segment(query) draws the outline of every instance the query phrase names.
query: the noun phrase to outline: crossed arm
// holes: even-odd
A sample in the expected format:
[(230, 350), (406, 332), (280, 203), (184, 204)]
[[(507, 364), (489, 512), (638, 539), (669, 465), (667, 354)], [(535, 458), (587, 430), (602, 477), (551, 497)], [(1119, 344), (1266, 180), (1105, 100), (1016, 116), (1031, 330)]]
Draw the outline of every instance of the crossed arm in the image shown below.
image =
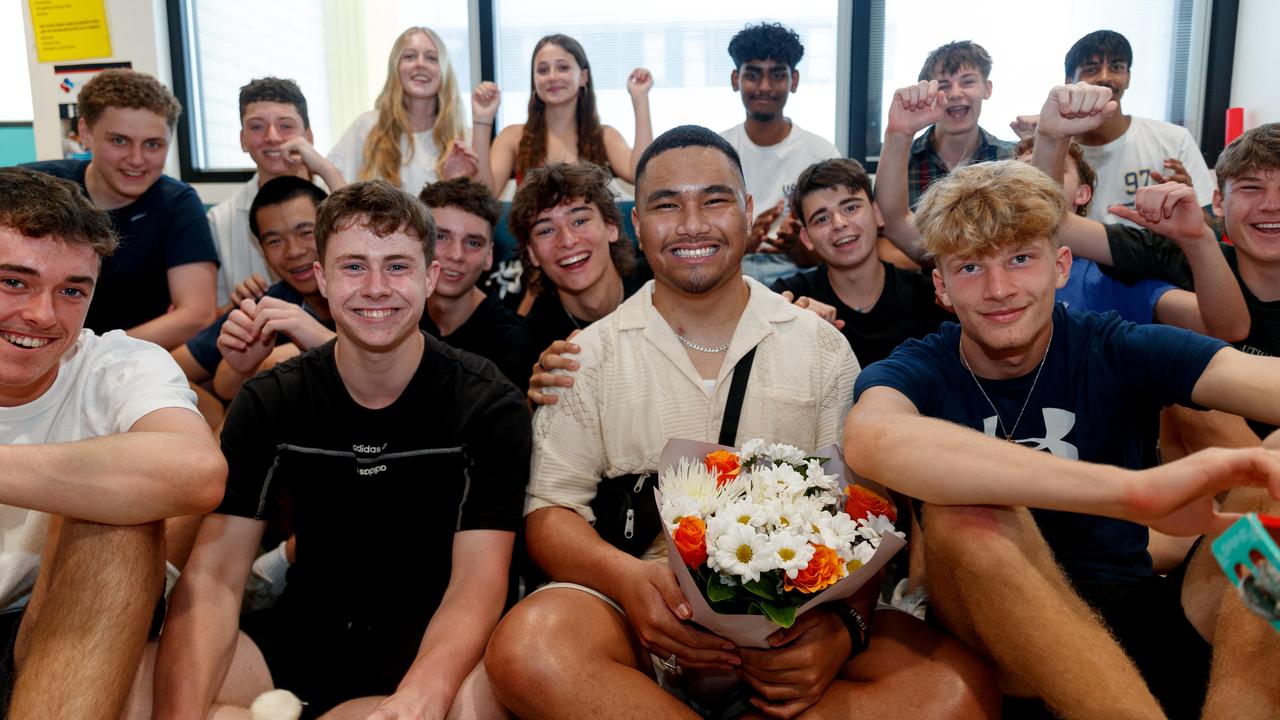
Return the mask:
[(172, 267), (167, 270), (167, 281), (173, 306), (172, 310), (128, 330), (130, 336), (152, 342), (170, 351), (189, 340), (217, 318), (216, 278), (217, 268), (213, 262), (195, 262)]
[(207, 425), (199, 415), (183, 408), (162, 408), (147, 414), (135, 422), (127, 432), (70, 442), (30, 445), (0, 445), (0, 466), (5, 467), (5, 479), (0, 484), (0, 503), (98, 523), (124, 525), (141, 524), (175, 516), (208, 512), (221, 500), (227, 467)]

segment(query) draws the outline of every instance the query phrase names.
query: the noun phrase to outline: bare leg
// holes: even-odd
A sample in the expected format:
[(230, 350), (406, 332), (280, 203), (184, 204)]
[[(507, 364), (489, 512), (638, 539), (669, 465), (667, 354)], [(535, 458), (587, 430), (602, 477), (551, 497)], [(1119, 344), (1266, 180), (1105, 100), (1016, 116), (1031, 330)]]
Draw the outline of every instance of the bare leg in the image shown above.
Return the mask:
[(1242, 417), (1218, 411), (1199, 411), (1179, 406), (1172, 406), (1164, 410), (1161, 415), (1160, 439), (1161, 461), (1167, 463), (1209, 447), (1255, 447), (1260, 443), (1257, 437)]
[(1070, 587), (1026, 508), (952, 507), (927, 505), (924, 532), (932, 605), (949, 630), (976, 651), (994, 660), (1007, 693), (1038, 695), (1058, 713), (1066, 718), (1162, 718), (1163, 712), (1134, 665), (1089, 606)]
[(163, 529), (160, 522), (137, 526), (111, 526), (53, 517), (36, 588), (19, 631), (15, 652), (18, 670), (9, 717), (13, 720), (32, 718), (65, 718), (114, 720), (120, 715), (137, 670), (155, 607), (163, 588)]
[(169, 518), (164, 521), (165, 533), (166, 560), (180, 571), (184, 568), (194, 543), (203, 515), (189, 515)]
[(650, 676), (637, 668), (648, 666), (648, 659), (623, 615), (596, 597), (574, 589), (558, 588), (536, 592), (517, 605), (498, 625), (488, 647), (484, 663), (500, 701), (519, 717), (528, 720), (567, 718), (608, 718), (612, 720), (697, 719), (696, 714), (656, 684)]
[(370, 696), (347, 701), (333, 708), (322, 716), (319, 720), (366, 720), (377, 706), (387, 696)]
[[(257, 696), (274, 688), (264, 659), (256, 645), (244, 634), (240, 632), (229, 671), (223, 685), (208, 716), (210, 720), (235, 720), (239, 718), (249, 719), (248, 707)], [(121, 715), (121, 720), (149, 720), (152, 716), (154, 677), (157, 643), (151, 641), (144, 649), (143, 657), (137, 671), (125, 710)]]

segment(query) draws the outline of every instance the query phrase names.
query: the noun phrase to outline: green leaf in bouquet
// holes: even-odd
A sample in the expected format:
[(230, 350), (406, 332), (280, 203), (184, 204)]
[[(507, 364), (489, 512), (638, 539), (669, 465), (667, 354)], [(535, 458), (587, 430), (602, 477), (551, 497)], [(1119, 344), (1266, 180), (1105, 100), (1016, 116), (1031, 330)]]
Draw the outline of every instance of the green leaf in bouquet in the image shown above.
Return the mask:
[(712, 572), (708, 576), (705, 587), (708, 600), (713, 603), (731, 600), (736, 596), (733, 588), (723, 583), (717, 573)]
[(783, 628), (789, 628), (794, 624), (796, 617), (796, 607), (792, 606), (781, 607), (767, 602), (762, 602), (758, 604), (765, 615), (774, 623)]
[(775, 585), (770, 576), (766, 574), (759, 580), (744, 582), (742, 587), (755, 596), (767, 600), (776, 600), (778, 596)]

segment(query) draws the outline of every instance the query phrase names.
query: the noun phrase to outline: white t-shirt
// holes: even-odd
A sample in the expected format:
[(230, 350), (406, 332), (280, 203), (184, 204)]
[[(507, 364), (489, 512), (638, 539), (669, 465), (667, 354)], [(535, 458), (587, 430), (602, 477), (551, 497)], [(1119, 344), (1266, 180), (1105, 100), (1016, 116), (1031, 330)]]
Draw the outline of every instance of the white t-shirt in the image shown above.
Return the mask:
[[(112, 331), (100, 337), (86, 329), (63, 357), (57, 377), (49, 389), (35, 401), (16, 407), (0, 407), (0, 443), (8, 445), (68, 442), (125, 432), (142, 417), (161, 408), (177, 407), (196, 412), (195, 396), (174, 359), (159, 346), (127, 336), (123, 331)], [(32, 590), (47, 532), (48, 514), (0, 504), (0, 608), (6, 607)]]
[[(426, 184), (437, 181), (438, 177), (435, 169), (438, 153), (430, 130), (410, 135), (414, 144), (414, 155), (409, 159), (409, 137), (402, 137), (400, 144), (402, 163), (400, 174), (400, 187), (416, 197)], [(359, 116), (338, 141), (328, 155), (329, 159), (348, 182), (359, 181), (365, 142), (377, 119), (377, 111), (370, 111)]]
[(1116, 140), (1101, 146), (1082, 146), (1083, 155), (1097, 173), (1097, 183), (1088, 217), (1100, 222), (1131, 224), (1108, 212), (1108, 207), (1115, 204), (1132, 205), (1138, 188), (1156, 184), (1149, 174), (1154, 171), (1166, 176), (1172, 173), (1164, 167), (1164, 161), (1171, 157), (1181, 161), (1190, 176), (1196, 191), (1198, 204), (1204, 206), (1211, 203), (1215, 184), (1196, 142), (1185, 128), (1165, 122), (1133, 116), (1129, 129)]
[(741, 159), (747, 190), (754, 199), (754, 211), (756, 215), (771, 208), (786, 197), (794, 187), (800, 173), (809, 166), (822, 160), (841, 157), (839, 150), (829, 141), (794, 125), (786, 138), (781, 142), (771, 146), (757, 146), (747, 136), (744, 123), (720, 133), (737, 151)]
[(267, 266), (259, 241), (251, 233), (249, 223), (249, 210), (259, 190), (259, 181), (257, 173), (229, 198), (210, 209), (207, 215), (218, 254), (221, 261), (218, 274), (217, 293), (219, 307), (225, 306), (230, 301), (230, 293), (238, 284), (256, 273), (272, 282), (279, 280)]

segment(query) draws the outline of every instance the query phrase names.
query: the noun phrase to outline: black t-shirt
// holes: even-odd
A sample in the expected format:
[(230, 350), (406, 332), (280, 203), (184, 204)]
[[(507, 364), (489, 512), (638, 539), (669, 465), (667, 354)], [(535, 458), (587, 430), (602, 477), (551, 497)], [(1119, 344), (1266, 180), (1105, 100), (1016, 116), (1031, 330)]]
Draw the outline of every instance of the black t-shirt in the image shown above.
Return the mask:
[[(1119, 272), (1145, 277), (1154, 277), (1189, 290), (1194, 290), (1190, 266), (1182, 250), (1170, 239), (1154, 234), (1149, 230), (1118, 225), (1107, 225), (1107, 235), (1114, 267)], [(1243, 340), (1233, 344), (1237, 349), (1251, 354), (1267, 356), (1280, 356), (1280, 301), (1263, 302), (1252, 292), (1240, 274), (1236, 247), (1224, 243), (1219, 243), (1225, 258), (1240, 286), (1251, 321), (1249, 335)], [(1250, 426), (1262, 438), (1276, 428), (1261, 422), (1249, 421)]]
[[(1212, 357), (1227, 344), (1187, 330), (1159, 325), (1139, 325), (1123, 321), (1116, 313), (1075, 313), (1058, 304), (1053, 313), (1054, 329), (1049, 352), (1037, 382), (1034, 371), (1016, 379), (980, 381), (989, 402), (959, 358), (960, 325), (947, 322), (937, 334), (903, 343), (890, 357), (864, 370), (856, 380), (855, 399), (872, 386), (888, 386), (902, 392), (924, 416), (940, 418), (997, 436), (999, 423), (990, 403), (995, 403), (1005, 430), (1016, 424), (1014, 439), (1021, 445), (1062, 457), (1135, 469), (1142, 469), (1146, 450), (1143, 428), (1149, 426), (1162, 407), (1172, 404), (1191, 405), (1191, 392)], [(1111, 518), (1055, 511), (1032, 510), (1040, 529), (1070, 579), (1125, 581), (1152, 575), (1147, 527)], [(927, 452), (929, 448), (901, 448), (901, 452)], [(1020, 422), (1015, 420), (1026, 402)]]
[(775, 292), (791, 291), (796, 298), (807, 296), (836, 308), (837, 318), (844, 321), (842, 332), (850, 344), (861, 366), (865, 367), (888, 356), (900, 344), (908, 338), (921, 338), (936, 331), (942, 322), (954, 320), (954, 316), (936, 304), (933, 282), (928, 274), (902, 269), (881, 260), (885, 273), (885, 285), (875, 305), (865, 313), (856, 312), (842, 301), (832, 287), (827, 266), (822, 265), (776, 281), (771, 287)]
[(426, 311), (423, 315), (419, 326), (431, 335), (454, 347), (483, 357), (494, 363), (513, 384), (522, 389), (528, 384), (530, 367), (518, 368), (515, 358), (523, 341), (524, 319), (506, 307), (496, 296), (486, 295), (484, 300), (475, 308), (467, 321), (447, 336), (441, 336), (438, 328)]
[[(526, 318), (525, 337), (517, 361), (527, 374), (542, 352), (555, 341), (565, 339), (576, 330), (586, 329), (592, 321), (575, 318), (564, 307), (554, 286), (545, 281)], [(630, 274), (622, 278), (625, 301), (654, 276), (644, 257), (637, 257), (635, 266)]]
[[(129, 329), (165, 314), (172, 303), (167, 276), (168, 269), (190, 263), (219, 261), (204, 207), (194, 190), (186, 184), (167, 176), (162, 176), (134, 203), (108, 212), (121, 241), (114, 254), (104, 260), (84, 326), (100, 334), (116, 329)], [(58, 160), (32, 163), (26, 167), (78, 183), (87, 192), (85, 177), (90, 160)]]
[(353, 401), (339, 375), (331, 341), (246, 382), (230, 407), (220, 442), (229, 466), (225, 497), (215, 512), (263, 520), (274, 517), (282, 490), (291, 497), (298, 553), (280, 602), (314, 624), (315, 633), (339, 632), (351, 622), (380, 627), (401, 627), (418, 638), (440, 601), (451, 576), (451, 548), (455, 532), (481, 529), (514, 531), (520, 526), (531, 452), (531, 422), (522, 396), (491, 363), (425, 335), (425, 350), (419, 368), (399, 398), (385, 409), (368, 409)]

